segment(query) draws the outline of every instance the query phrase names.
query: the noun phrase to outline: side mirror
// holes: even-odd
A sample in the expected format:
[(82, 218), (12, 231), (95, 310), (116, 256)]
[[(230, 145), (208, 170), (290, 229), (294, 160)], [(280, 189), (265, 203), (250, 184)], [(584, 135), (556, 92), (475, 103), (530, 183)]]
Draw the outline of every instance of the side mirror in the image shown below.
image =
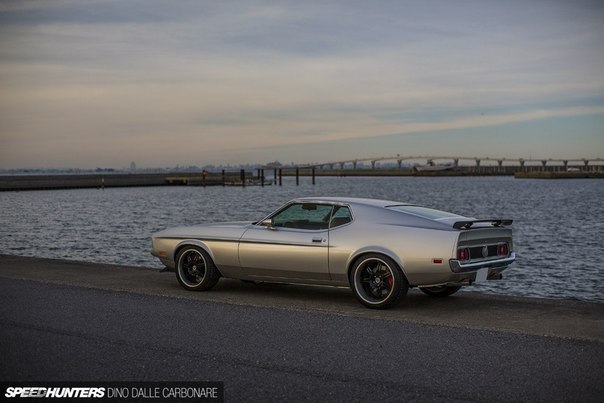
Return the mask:
[(273, 230), (276, 228), (273, 226), (272, 219), (266, 219), (261, 222), (261, 225), (266, 227), (268, 229)]

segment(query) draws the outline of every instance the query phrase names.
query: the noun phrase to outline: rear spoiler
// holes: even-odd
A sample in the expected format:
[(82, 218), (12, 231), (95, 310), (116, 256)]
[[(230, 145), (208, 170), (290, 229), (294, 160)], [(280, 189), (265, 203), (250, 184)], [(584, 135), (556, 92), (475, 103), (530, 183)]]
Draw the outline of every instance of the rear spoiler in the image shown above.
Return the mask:
[(474, 223), (489, 223), (495, 227), (505, 226), (513, 224), (513, 220), (509, 219), (491, 219), (489, 220), (478, 220), (458, 221), (453, 224), (453, 228), (458, 229), (470, 229)]

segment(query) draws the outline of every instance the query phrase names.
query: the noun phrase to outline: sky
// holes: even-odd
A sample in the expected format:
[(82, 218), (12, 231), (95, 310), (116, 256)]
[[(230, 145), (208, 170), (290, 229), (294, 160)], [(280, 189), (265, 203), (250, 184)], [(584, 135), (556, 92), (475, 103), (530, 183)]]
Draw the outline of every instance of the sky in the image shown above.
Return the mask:
[(549, 158), (604, 158), (604, 1), (488, 1), (404, 1), (277, 1), (33, 0), (0, 0), (0, 168), (128, 167), (133, 160), (140, 167), (281, 162), (302, 164), (396, 155), (448, 155), (464, 157)]

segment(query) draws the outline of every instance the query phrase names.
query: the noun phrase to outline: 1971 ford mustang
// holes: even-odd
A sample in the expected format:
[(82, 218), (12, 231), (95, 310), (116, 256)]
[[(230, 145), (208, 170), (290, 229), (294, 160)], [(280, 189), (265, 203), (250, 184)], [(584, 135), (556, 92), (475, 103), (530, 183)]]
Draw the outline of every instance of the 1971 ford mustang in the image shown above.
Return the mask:
[(405, 296), (410, 287), (417, 287), (428, 295), (438, 297), (451, 295), (465, 285), (501, 278), (501, 272), (514, 261), (511, 221), (502, 219), (478, 220), (416, 205), (381, 200), (325, 197), (321, 198), (303, 198), (292, 200), (260, 221), (225, 223), (166, 229), (152, 235), (152, 253), (169, 269), (175, 271), (179, 282), (186, 290), (210, 290), (221, 277), (262, 282), (296, 283), (350, 287), (358, 300), (369, 308), (386, 308), (394, 306)]

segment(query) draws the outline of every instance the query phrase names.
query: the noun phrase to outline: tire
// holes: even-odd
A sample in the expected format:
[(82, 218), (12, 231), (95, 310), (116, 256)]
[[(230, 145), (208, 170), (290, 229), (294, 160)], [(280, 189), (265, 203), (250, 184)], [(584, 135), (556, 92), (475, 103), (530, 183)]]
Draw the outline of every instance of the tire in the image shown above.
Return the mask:
[(426, 294), (433, 297), (445, 297), (453, 294), (460, 290), (462, 286), (451, 286), (441, 285), (443, 286), (424, 287), (420, 287), (420, 290)]
[(364, 305), (369, 308), (376, 309), (386, 309), (396, 306), (408, 292), (409, 285), (402, 271), (396, 263), (388, 257), (380, 254), (369, 254), (363, 256), (356, 261), (349, 274), (349, 279), (351, 287), (356, 298)]
[(220, 278), (220, 274), (214, 263), (208, 253), (201, 248), (194, 246), (186, 246), (180, 250), (177, 256), (176, 273), (177, 280), (183, 288), (193, 291), (204, 291), (209, 290), (214, 287)]

